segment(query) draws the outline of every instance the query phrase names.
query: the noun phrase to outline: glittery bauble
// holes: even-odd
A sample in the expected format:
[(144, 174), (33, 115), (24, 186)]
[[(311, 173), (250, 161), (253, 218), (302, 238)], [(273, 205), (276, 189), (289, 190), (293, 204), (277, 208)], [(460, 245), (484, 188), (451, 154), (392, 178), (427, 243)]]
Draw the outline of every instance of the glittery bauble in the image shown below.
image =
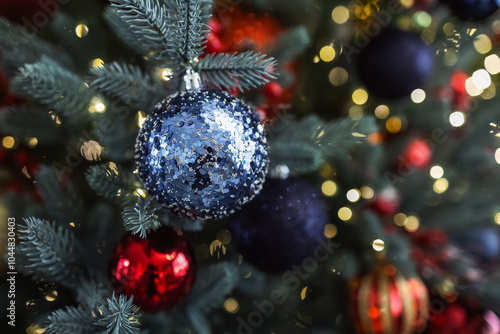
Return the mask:
[(468, 21), (481, 21), (486, 19), (491, 16), (497, 11), (500, 6), (500, 0), (447, 0), (448, 5), (452, 10), (460, 19)]
[(366, 48), (360, 52), (358, 62), (358, 68), (359, 76), (370, 92), (380, 97), (387, 98), (400, 98), (408, 95), (414, 90), (418, 88), (422, 88), (433, 72), (434, 55), (431, 48), (418, 35), (411, 33), (398, 30), (393, 28), (389, 28), (373, 39)]
[(257, 115), (240, 100), (220, 91), (197, 90), (182, 92), (166, 99), (157, 105), (153, 113), (149, 115), (138, 135), (136, 146), (136, 158), (139, 174), (151, 195), (174, 212), (196, 219), (218, 219), (229, 215), (253, 198), (260, 190), (267, 174), (268, 160), (268, 150), (264, 131)]
[(289, 269), (296, 264), (300, 264), (307, 257), (312, 256), (316, 249), (324, 246), (324, 227), (328, 222), (328, 215), (323, 201), (316, 190), (303, 179), (295, 178), (289, 178), (285, 180), (267, 179), (262, 192), (250, 203), (231, 218), (230, 227), (235, 244), (245, 260), (250, 262), (264, 270), (271, 271), (283, 271)]
[(115, 248), (110, 261), (111, 282), (115, 291), (128, 296), (134, 296), (134, 304), (138, 305), (143, 312), (159, 312), (170, 308), (183, 299), (190, 291), (194, 281), (196, 269), (194, 254), (189, 243), (184, 237), (177, 234), (172, 228), (162, 227), (151, 233), (144, 239), (136, 235), (130, 234), (121, 239)]
[(349, 303), (355, 327), (359, 334), (385, 334), (389, 333), (398, 334), (410, 334), (424, 329), (427, 321), (429, 304), (428, 292), (423, 282), (418, 277), (407, 278), (398, 273), (394, 266), (389, 265), (378, 267), (368, 274), (349, 281)]

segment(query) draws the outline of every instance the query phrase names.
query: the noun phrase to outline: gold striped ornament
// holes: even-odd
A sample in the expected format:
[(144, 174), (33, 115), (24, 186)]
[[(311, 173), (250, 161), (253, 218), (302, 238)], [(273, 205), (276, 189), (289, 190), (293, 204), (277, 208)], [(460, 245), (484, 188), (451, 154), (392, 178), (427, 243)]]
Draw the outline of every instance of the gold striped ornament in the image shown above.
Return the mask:
[(411, 334), (425, 327), (427, 322), (429, 306), (428, 292), (426, 286), (420, 279), (415, 277), (407, 278), (397, 272), (394, 266), (390, 265), (378, 267), (373, 271), (359, 278), (351, 280), (349, 284), (350, 303), (353, 320), (358, 333), (363, 334)]

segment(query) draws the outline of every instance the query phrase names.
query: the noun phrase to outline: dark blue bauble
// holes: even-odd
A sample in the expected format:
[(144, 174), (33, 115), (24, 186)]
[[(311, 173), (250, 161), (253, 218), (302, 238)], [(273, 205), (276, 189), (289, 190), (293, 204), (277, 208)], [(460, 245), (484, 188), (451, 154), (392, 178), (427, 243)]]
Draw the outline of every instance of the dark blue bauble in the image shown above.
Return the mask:
[(459, 18), (466, 21), (471, 21), (475, 22), (485, 20), (496, 12), (500, 6), (500, 0), (447, 0), (448, 5)]
[(289, 178), (285, 180), (271, 179), (267, 180), (261, 193), (241, 210), (231, 217), (230, 228), (235, 245), (245, 260), (266, 271), (277, 272), (288, 270), (294, 265), (301, 264), (304, 258), (312, 256), (316, 247), (320, 247), (320, 240), (324, 238), (324, 227), (328, 222), (328, 214), (324, 203), (318, 194), (317, 190), (304, 180), (299, 178)]
[(376, 37), (360, 52), (357, 65), (359, 76), (370, 92), (380, 97), (394, 99), (408, 96), (413, 90), (423, 87), (432, 74), (434, 66), (434, 55), (430, 46), (425, 43), (418, 35), (393, 28), (388, 28)]
[(158, 201), (176, 213), (198, 219), (218, 219), (229, 215), (253, 198), (261, 190), (268, 168), (268, 149), (264, 130), (257, 115), (240, 100), (223, 91), (195, 90), (176, 94), (159, 103), (152, 114), (148, 116), (137, 137), (135, 157), (140, 177), (144, 182), (149, 193)]
[(457, 246), (465, 250), (478, 259), (481, 264), (490, 264), (494, 261), (500, 259), (500, 235), (498, 229), (491, 227), (485, 227), (483, 228), (473, 229), (457, 236), (454, 239)]

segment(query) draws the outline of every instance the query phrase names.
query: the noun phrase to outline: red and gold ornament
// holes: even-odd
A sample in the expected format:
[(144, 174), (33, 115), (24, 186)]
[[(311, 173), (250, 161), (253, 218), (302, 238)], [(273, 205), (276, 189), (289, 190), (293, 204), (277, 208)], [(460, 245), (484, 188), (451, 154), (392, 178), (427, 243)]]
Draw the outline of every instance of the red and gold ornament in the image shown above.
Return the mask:
[(425, 327), (428, 315), (428, 290), (420, 279), (415, 277), (407, 278), (398, 272), (393, 265), (381, 265), (371, 272), (349, 282), (350, 307), (356, 329), (359, 334), (409, 334)]
[(110, 272), (112, 284), (116, 292), (129, 296), (134, 296), (134, 303), (140, 307), (143, 312), (158, 312), (166, 310), (172, 307), (182, 300), (190, 291), (194, 282), (196, 267), (193, 251), (187, 239), (171, 228), (163, 227), (151, 233), (144, 239), (136, 235), (129, 234), (120, 240), (114, 250), (110, 262)]

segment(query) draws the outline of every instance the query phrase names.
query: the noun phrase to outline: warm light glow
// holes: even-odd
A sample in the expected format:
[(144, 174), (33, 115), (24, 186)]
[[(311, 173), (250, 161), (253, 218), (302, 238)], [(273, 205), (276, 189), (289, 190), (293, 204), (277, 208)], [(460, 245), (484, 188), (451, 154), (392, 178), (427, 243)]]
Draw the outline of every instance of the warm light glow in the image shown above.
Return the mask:
[(146, 113), (143, 111), (138, 111), (137, 114), (137, 123), (140, 129), (143, 125), (147, 117), (146, 118)]
[(328, 45), (326, 46), (325, 46), (320, 50), (319, 55), (322, 61), (326, 62), (330, 62), (331, 61), (335, 58), (336, 54), (335, 50), (332, 46)]
[(401, 5), (402, 5), (406, 8), (411, 8), (414, 4), (414, 0), (400, 0)]
[(475, 39), (474, 42), (474, 46), (478, 53), (482, 54), (486, 54), (491, 51), (492, 47), (492, 43), (490, 39), (487, 35), (483, 34), (479, 34)]
[(328, 180), (323, 183), (321, 189), (324, 195), (329, 197), (334, 196), (337, 190), (337, 186), (334, 181)]
[(493, 84), (492, 84), (482, 92), (480, 96), (484, 99), (487, 100), (494, 98), (496, 95), (496, 86)]
[(227, 312), (231, 313), (235, 314), (234, 313), (238, 312), (239, 308), (239, 304), (238, 303), (235, 299), (231, 298), (228, 298), (224, 303), (224, 308)]
[(449, 22), (443, 25), (443, 31), (447, 36), (451, 36), (453, 35), (455, 31), (455, 27), (453, 23)]
[(444, 171), (442, 167), (440, 166), (433, 166), (430, 170), (430, 174), (432, 178), (437, 179), (443, 177), (444, 173)]
[(385, 246), (385, 242), (384, 241), (380, 239), (377, 239), (373, 241), (372, 246), (374, 250), (379, 252), (383, 250), (384, 250)]
[(335, 225), (331, 224), (326, 224), (324, 229), (324, 233), (325, 237), (330, 238), (332, 238), (336, 236), (337, 234), (337, 228)]
[(368, 99), (368, 93), (363, 89), (358, 89), (353, 92), (352, 97), (353, 102), (358, 105), (362, 105), (366, 103)]
[(408, 216), (406, 220), (405, 229), (409, 232), (414, 232), (418, 230), (420, 223), (418, 218), (414, 216)]
[(2, 139), (2, 144), (5, 148), (10, 149), (14, 147), (16, 142), (14, 138), (10, 136), (7, 136)]
[(450, 124), (454, 127), (459, 127), (465, 124), (466, 121), (465, 114), (459, 111), (458, 111), (451, 113), (449, 117)]
[(483, 90), (490, 86), (491, 84), (491, 77), (489, 73), (485, 69), (482, 69), (475, 71), (472, 76), (472, 80), (477, 89)]
[(432, 18), (430, 14), (424, 11), (418, 11), (413, 15), (413, 19), (420, 27), (425, 28), (429, 26), (432, 22)]
[(371, 187), (365, 186), (361, 188), (361, 196), (365, 199), (369, 199), (373, 198), (374, 194), (374, 190)]
[(400, 118), (395, 116), (391, 116), (386, 122), (386, 128), (388, 132), (392, 134), (396, 134), (401, 131), (402, 126), (402, 122)]
[(76, 26), (75, 31), (76, 35), (80, 38), (82, 38), (88, 35), (89, 31), (89, 29), (87, 25), (83, 24), (80, 24)]
[(349, 18), (349, 11), (347, 7), (343, 6), (336, 6), (332, 12), (332, 19), (335, 23), (340, 24), (346, 23)]
[(90, 107), (89, 108), (89, 112), (92, 113), (101, 113), (105, 112), (106, 108), (106, 105), (104, 104), (102, 99), (96, 96), (92, 98)]
[(411, 98), (414, 103), (420, 103), (424, 101), (426, 97), (426, 94), (424, 90), (420, 89), (415, 89), (411, 94)]
[(58, 292), (55, 290), (53, 290), (49, 292), (45, 295), (45, 299), (50, 302), (54, 301), (57, 297), (58, 296)]
[(104, 66), (104, 61), (102, 60), (103, 59), (98, 58), (94, 59), (91, 63), (91, 66), (95, 68), (99, 68)]
[(434, 182), (433, 189), (435, 192), (439, 194), (443, 193), (448, 190), (449, 184), (448, 180), (444, 178), (440, 178)]
[(306, 298), (306, 294), (308, 289), (308, 286), (307, 286), (303, 288), (301, 292), (301, 300), (304, 300)]
[(389, 108), (385, 105), (379, 105), (375, 110), (374, 112), (375, 116), (379, 119), (384, 119), (388, 117), (390, 112)]
[(168, 68), (164, 69), (163, 70), (161, 73), (161, 77), (164, 81), (168, 81), (173, 77), (173, 73), (172, 69)]
[(354, 106), (349, 109), (349, 117), (353, 119), (354, 120), (360, 120), (363, 116), (364, 112), (362, 107), (357, 105), (355, 106)]
[(481, 94), (482, 93), (484, 89), (481, 89), (476, 86), (474, 82), (472, 77), (470, 78), (468, 78), (465, 83), (465, 87), (467, 92), (470, 96), (477, 96)]
[(495, 159), (498, 164), (500, 164), (500, 148), (496, 150), (495, 153)]
[(28, 141), (26, 143), (29, 148), (33, 148), (37, 146), (38, 142), (38, 139), (36, 137), (33, 137), (26, 140)]
[(497, 54), (493, 54), (486, 57), (484, 63), (486, 69), (491, 75), (495, 75), (499, 73), (500, 73), (500, 58)]
[(443, 62), (448, 66), (453, 66), (457, 63), (458, 59), (458, 55), (455, 49), (449, 49), (447, 50), (446, 50), (443, 56)]
[(143, 189), (139, 188), (137, 188), (135, 192), (138, 196), (145, 198), (146, 197), (146, 193)]
[(497, 212), (495, 215), (494, 219), (496, 224), (500, 225), (500, 212)]
[(102, 152), (102, 148), (99, 143), (93, 140), (90, 140), (83, 143), (80, 150), (81, 154), (85, 159), (90, 161), (99, 160)]
[(350, 208), (346, 207), (343, 207), (338, 210), (338, 216), (341, 220), (346, 221), (350, 220), (352, 217), (352, 211)]
[(395, 225), (400, 226), (404, 226), (406, 224), (407, 220), (407, 216), (403, 213), (397, 213), (393, 218)]
[(357, 189), (352, 189), (348, 191), (346, 195), (347, 199), (351, 202), (355, 202), (359, 200), (361, 195), (361, 192)]
[(329, 79), (330, 83), (334, 86), (339, 86), (343, 85), (347, 82), (349, 77), (348, 73), (344, 68), (340, 67), (335, 67), (330, 71), (329, 75)]

